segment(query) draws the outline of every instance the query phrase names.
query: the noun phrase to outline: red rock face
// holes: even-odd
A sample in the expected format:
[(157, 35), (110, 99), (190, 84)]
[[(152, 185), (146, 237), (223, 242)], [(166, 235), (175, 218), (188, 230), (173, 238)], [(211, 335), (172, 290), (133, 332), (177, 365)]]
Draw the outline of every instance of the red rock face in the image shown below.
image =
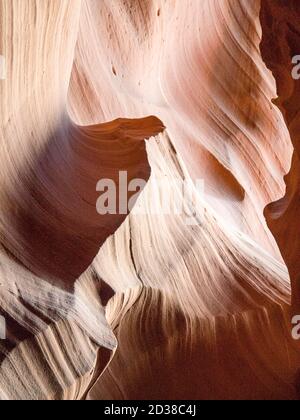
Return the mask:
[(285, 179), (287, 187), (285, 196), (280, 200), (269, 205), (266, 210), (266, 216), (270, 227), (279, 245), (290, 272), (293, 291), (293, 302), (296, 312), (300, 307), (300, 278), (299, 255), (300, 249), (298, 216), (299, 212), (300, 172), (299, 161), (300, 143), (299, 138), (300, 118), (299, 114), (300, 94), (299, 72), (296, 67), (300, 60), (292, 60), (299, 56), (300, 46), (300, 8), (299, 3), (291, 0), (286, 2), (278, 2), (266, 1), (262, 2), (261, 18), (263, 29), (263, 35), (261, 47), (263, 58), (276, 79), (278, 97), (275, 102), (284, 116), (294, 147), (294, 152), (291, 170)]
[[(3, 0), (0, 5), (0, 160), (0, 399), (89, 399), (299, 399), (300, 336), (299, 235), (299, 186), (298, 113), (300, 85), (296, 58), (300, 53), (300, 9), (297, 1), (253, 0), (113, 0)], [(115, 210), (100, 215), (99, 203)]]

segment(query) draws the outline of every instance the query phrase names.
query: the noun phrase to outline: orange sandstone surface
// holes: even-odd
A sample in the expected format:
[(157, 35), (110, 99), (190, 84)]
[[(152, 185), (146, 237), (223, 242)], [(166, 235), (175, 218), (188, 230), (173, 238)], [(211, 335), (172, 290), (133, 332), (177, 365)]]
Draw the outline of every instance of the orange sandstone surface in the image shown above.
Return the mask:
[[(300, 314), (299, 219), (300, 167), (299, 163), (300, 103), (300, 76), (296, 77), (294, 56), (300, 55), (300, 5), (292, 0), (0, 0), (0, 160), (0, 400), (253, 399), (300, 399), (300, 328), (293, 322)], [(98, 180), (111, 180), (118, 192), (122, 189), (120, 173), (126, 173), (128, 183), (143, 179), (143, 188), (127, 190), (129, 201), (135, 195), (133, 208), (101, 215), (97, 210)], [(163, 210), (162, 202), (183, 202), (185, 212)], [(187, 194), (178, 186), (188, 185), (193, 194)], [(195, 187), (200, 179), (204, 186), (202, 193)], [(116, 209), (124, 204), (117, 193)], [(187, 216), (195, 216), (192, 224)]]

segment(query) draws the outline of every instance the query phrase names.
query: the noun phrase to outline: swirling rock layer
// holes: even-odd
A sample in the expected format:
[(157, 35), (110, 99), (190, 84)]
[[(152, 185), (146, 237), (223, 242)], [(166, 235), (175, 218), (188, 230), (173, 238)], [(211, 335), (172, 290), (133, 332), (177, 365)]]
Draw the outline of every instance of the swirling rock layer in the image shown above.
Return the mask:
[[(268, 66), (276, 79), (278, 97), (275, 102), (282, 112), (289, 130), (294, 147), (294, 152), (291, 169), (286, 178), (287, 191), (284, 197), (279, 201), (268, 206), (266, 213), (269, 225), (279, 245), (290, 273), (293, 290), (293, 302), (295, 312), (300, 310), (300, 275), (299, 256), (300, 250), (298, 213), (299, 215), (300, 172), (299, 161), (300, 141), (299, 137), (300, 117), (299, 111), (300, 95), (299, 80), (293, 78), (293, 58), (299, 55), (300, 47), (300, 26), (299, 22), (300, 14), (299, 3), (293, 1), (277, 2), (264, 1), (262, 5), (261, 14), (261, 19), (264, 30), (264, 34), (261, 47), (263, 56)], [(281, 28), (277, 32), (276, 28)]]
[[(3, 0), (0, 5), (0, 31), (7, 78), (0, 81), (0, 196), (0, 315), (6, 319), (6, 340), (0, 340), (0, 399), (299, 399), (300, 342), (293, 340), (291, 320), (299, 305), (299, 224), (297, 218), (299, 203), (298, 111), (299, 97), (298, 83), (291, 78), (291, 58), (299, 52), (299, 7), (295, 1), (251, 0), (114, 0)], [(130, 214), (98, 215), (96, 208), (98, 180), (109, 178), (118, 185), (119, 171), (127, 171), (129, 181), (139, 177), (147, 182)], [(164, 202), (183, 202), (185, 214), (164, 211)], [(204, 180), (204, 195), (195, 188), (199, 179)], [(178, 187), (186, 182), (191, 188), (188, 196)], [(187, 223), (187, 215), (194, 215), (194, 224)]]

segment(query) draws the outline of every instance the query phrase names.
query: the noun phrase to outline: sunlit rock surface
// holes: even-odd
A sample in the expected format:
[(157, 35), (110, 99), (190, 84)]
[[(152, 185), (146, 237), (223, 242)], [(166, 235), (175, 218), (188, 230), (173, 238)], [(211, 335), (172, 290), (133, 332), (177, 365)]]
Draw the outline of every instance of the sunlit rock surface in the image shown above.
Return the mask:
[[(5, 79), (0, 81), (0, 236), (0, 314), (6, 321), (6, 338), (0, 340), (0, 399), (299, 399), (300, 342), (292, 338), (292, 318), (300, 312), (299, 259), (299, 130), (300, 82), (292, 78), (292, 57), (300, 53), (300, 10), (297, 1), (261, 0), (20, 0), (0, 0), (1, 63), (5, 66)], [(128, 181), (140, 178), (147, 181), (131, 213), (101, 216), (97, 212), (97, 181), (108, 178), (118, 183), (120, 171), (127, 171)], [(160, 202), (184, 202), (185, 214), (152, 210), (158, 195)], [(177, 185), (189, 184), (193, 193), (187, 197)], [(204, 194), (196, 188), (198, 180), (204, 181)], [(194, 224), (186, 221), (197, 210)]]

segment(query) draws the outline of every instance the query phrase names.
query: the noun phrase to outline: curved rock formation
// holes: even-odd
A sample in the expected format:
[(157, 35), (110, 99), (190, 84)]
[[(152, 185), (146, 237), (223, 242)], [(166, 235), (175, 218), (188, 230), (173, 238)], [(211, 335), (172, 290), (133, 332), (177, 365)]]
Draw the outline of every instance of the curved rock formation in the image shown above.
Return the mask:
[[(299, 205), (299, 164), (297, 152), (298, 82), (292, 79), (292, 57), (300, 52), (298, 23), (300, 11), (296, 1), (252, 0), (145, 0), (3, 0), (0, 5), (0, 28), (6, 78), (0, 81), (0, 153), (1, 161), (0, 234), (0, 321), (6, 320), (6, 338), (0, 340), (0, 399), (299, 399), (300, 347), (292, 335), (292, 319), (299, 306), (299, 257), (297, 212)], [(128, 184), (138, 178), (147, 182), (145, 188), (130, 189), (127, 200), (135, 199), (133, 208), (101, 216), (97, 210), (98, 182), (108, 178), (120, 191), (120, 172), (126, 172)], [(204, 184), (204, 193), (197, 188), (200, 178)], [(116, 209), (124, 204), (117, 194)], [(166, 205), (183, 205), (182, 211)]]
[(299, 125), (300, 118), (299, 109), (300, 97), (299, 78), (293, 79), (293, 68), (295, 64), (292, 59), (300, 54), (300, 26), (299, 22), (300, 14), (300, 4), (291, 0), (286, 2), (277, 2), (264, 1), (261, 10), (261, 19), (264, 30), (264, 35), (262, 41), (262, 54), (268, 66), (272, 72), (277, 82), (278, 97), (275, 102), (284, 116), (294, 147), (294, 152), (291, 170), (286, 178), (287, 191), (283, 199), (268, 206), (266, 213), (270, 228), (274, 234), (289, 269), (293, 290), (293, 300), (294, 310), (299, 314), (300, 306), (300, 278), (299, 255), (300, 249), (298, 216), (300, 208), (299, 196), (300, 190), (299, 143)]

